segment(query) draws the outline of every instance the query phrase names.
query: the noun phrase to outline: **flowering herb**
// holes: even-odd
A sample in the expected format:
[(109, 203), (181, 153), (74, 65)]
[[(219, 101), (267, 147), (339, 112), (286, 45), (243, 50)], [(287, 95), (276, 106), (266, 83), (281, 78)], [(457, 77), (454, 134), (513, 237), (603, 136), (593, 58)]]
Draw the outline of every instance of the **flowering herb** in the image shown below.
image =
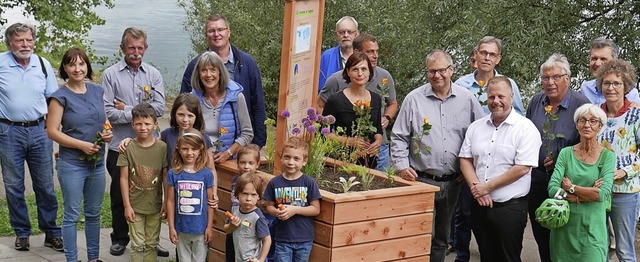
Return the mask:
[(222, 138), (223, 135), (228, 133), (228, 130), (223, 126), (222, 125), (219, 129), (219, 136), (217, 141), (213, 142), (214, 149), (214, 153), (216, 153), (220, 152), (221, 148), (224, 147), (224, 143), (221, 138)]
[(382, 107), (386, 107), (387, 103), (386, 102), (389, 97), (389, 91), (390, 87), (388, 83), (388, 79), (386, 77), (381, 79), (381, 83), (382, 84), (378, 85), (378, 89), (381, 91), (382, 103)]
[(146, 85), (141, 87), (144, 96), (143, 99), (144, 102), (147, 102), (153, 99), (155, 88), (149, 85)]
[(425, 135), (429, 135), (432, 125), (431, 125), (428, 117), (424, 117), (423, 119), (423, 123), (421, 128), (421, 132), (413, 135), (412, 140), (415, 149), (418, 149), (413, 152), (415, 156), (419, 155), (420, 151), (424, 151), (428, 153), (429, 155), (431, 152), (431, 147), (426, 145), (422, 145), (422, 139)]
[[(94, 140), (94, 145), (98, 145), (101, 146), (105, 144), (105, 142), (102, 138), (102, 134), (112, 129), (112, 127), (109, 122), (105, 122), (103, 125), (103, 130), (97, 132), (97, 133), (93, 140)], [(98, 163), (102, 158), (99, 154), (95, 154), (89, 155), (83, 153), (79, 158), (80, 160), (89, 161), (94, 161), (93, 166), (94, 170)], [(56, 152), (56, 156), (57, 158), (57, 154)]]
[(544, 146), (546, 149), (546, 157), (553, 158), (554, 156), (554, 151), (550, 148), (555, 139), (560, 138), (566, 137), (562, 134), (557, 134), (551, 133), (553, 123), (559, 119), (559, 115), (553, 113), (553, 105), (547, 105), (544, 109), (545, 111), (546, 121), (543, 125), (542, 129), (543, 133)]
[(478, 81), (479, 89), (477, 93), (476, 92), (476, 97), (477, 97), (481, 105), (483, 106), (487, 105), (487, 100), (485, 99), (484, 101), (480, 100), (481, 97), (486, 91), (485, 85), (485, 81), (481, 80)]

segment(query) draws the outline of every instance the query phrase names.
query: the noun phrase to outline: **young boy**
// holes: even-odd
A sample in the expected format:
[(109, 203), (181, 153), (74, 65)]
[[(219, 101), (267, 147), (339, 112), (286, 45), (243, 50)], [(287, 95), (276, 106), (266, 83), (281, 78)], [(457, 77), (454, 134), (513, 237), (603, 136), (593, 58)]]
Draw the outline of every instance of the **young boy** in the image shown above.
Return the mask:
[(157, 256), (156, 248), (159, 242), (161, 212), (163, 208), (163, 189), (166, 185), (167, 164), (166, 155), (167, 146), (164, 142), (152, 136), (157, 127), (157, 118), (154, 109), (147, 103), (141, 103), (132, 108), (132, 127), (137, 135), (128, 146), (124, 153), (119, 155), (117, 163), (121, 171), (120, 184), (124, 208), (124, 216), (128, 223), (131, 241), (131, 256), (130, 261), (157, 261)]
[(273, 178), (268, 184), (263, 197), (267, 202), (267, 211), (280, 220), (276, 225), (275, 244), (276, 261), (308, 261), (314, 238), (314, 217), (320, 213), (320, 202), (321, 196), (316, 181), (308, 175), (302, 173), (301, 169), (307, 162), (308, 146), (305, 141), (296, 137), (290, 137), (284, 145), (281, 159), (284, 171), (282, 175)]
[(271, 243), (271, 239), (267, 222), (261, 210), (256, 206), (264, 187), (262, 180), (258, 175), (250, 173), (245, 173), (236, 179), (235, 191), (235, 195), (239, 201), (239, 205), (231, 207), (231, 214), (228, 214), (229, 218), (225, 222), (224, 228), (227, 234), (233, 234), (233, 244), (235, 248), (235, 262), (263, 262), (267, 257)]

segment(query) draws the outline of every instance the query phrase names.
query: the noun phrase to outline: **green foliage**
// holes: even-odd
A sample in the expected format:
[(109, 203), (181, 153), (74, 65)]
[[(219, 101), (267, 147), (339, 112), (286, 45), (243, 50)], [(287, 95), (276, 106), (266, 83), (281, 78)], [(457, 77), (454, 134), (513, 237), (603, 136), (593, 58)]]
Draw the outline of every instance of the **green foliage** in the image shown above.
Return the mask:
[[(9, 222), (9, 216), (7, 207), (8, 205), (6, 198), (0, 198), (0, 209), (0, 236), (4, 237), (7, 236), (14, 236), (15, 233)], [(33, 235), (44, 233), (38, 228), (37, 213), (35, 194), (25, 196), (25, 199), (29, 213), (29, 217), (32, 227)], [(109, 193), (105, 193), (101, 210), (101, 228), (107, 228), (111, 227), (111, 221), (110, 198)], [(63, 202), (61, 190), (57, 189), (55, 191), (58, 203), (58, 209), (57, 213), (56, 224), (60, 225), (62, 224), (63, 210)], [(84, 218), (81, 213), (80, 223), (78, 223), (78, 230), (82, 230), (84, 227)]]
[[(88, 34), (93, 25), (102, 25), (106, 22), (98, 16), (91, 8), (101, 6), (113, 7), (112, 0), (85, 0), (63, 1), (35, 0), (14, 0), (12, 1), (0, 1), (0, 10), (4, 10), (15, 7), (23, 7), (23, 15), (28, 16), (32, 16), (40, 24), (38, 28), (36, 43), (38, 53), (50, 61), (59, 61), (64, 53), (69, 47), (76, 46), (84, 48), (88, 54), (93, 54), (93, 48), (91, 48), (92, 41), (88, 40)], [(94, 62), (99, 63), (106, 63), (106, 58), (93, 56), (89, 58)], [(0, 26), (5, 26), (6, 19), (0, 17)], [(54, 62), (52, 66), (56, 67), (60, 65)]]
[[(640, 46), (636, 43), (640, 36), (637, 26), (640, 22), (640, 4), (636, 1), (613, 0), (609, 1), (588, 0), (584, 1), (566, 0), (553, 1), (523, 0), (470, 1), (460, 0), (445, 1), (425, 0), (382, 0), (374, 1), (356, 0), (350, 1), (326, 0), (323, 28), (322, 51), (336, 45), (332, 32), (338, 19), (346, 15), (354, 16), (358, 20), (360, 31), (372, 34), (378, 38), (380, 50), (379, 65), (388, 70), (395, 79), (399, 102), (410, 91), (426, 82), (425, 56), (434, 48), (446, 49), (454, 59), (455, 72), (453, 80), (469, 72), (468, 65), (468, 55), (480, 39), (487, 34), (503, 39), (502, 59), (498, 68), (499, 72), (512, 78), (519, 84), (525, 105), (533, 94), (542, 90), (539, 84), (539, 66), (554, 52), (559, 52), (567, 56), (572, 68), (572, 87), (577, 88), (584, 79), (589, 78), (588, 65), (588, 51), (592, 40), (600, 36), (609, 37), (622, 47), (621, 58), (632, 61), (636, 67), (640, 66)], [(203, 22), (208, 13), (224, 13), (230, 21), (232, 30), (232, 43), (251, 54), (256, 60), (261, 70), (266, 101), (277, 101), (279, 77), (284, 1), (259, 1), (188, 0), (181, 2), (189, 16), (184, 29), (191, 34), (195, 52), (204, 51)], [(276, 103), (267, 103), (268, 116), (274, 118), (276, 111)]]
[(384, 168), (383, 172), (386, 176), (390, 186), (393, 187), (395, 182), (395, 170), (393, 167), (389, 166)]
[(351, 176), (347, 181), (344, 177), (339, 177), (340, 182), (334, 182), (335, 184), (339, 184), (341, 187), (343, 193), (347, 193), (352, 187), (358, 184), (360, 184), (360, 182), (354, 180), (357, 178), (355, 176)]
[(266, 144), (264, 148), (266, 160), (267, 160), (268, 170), (272, 170), (274, 166), (275, 158), (275, 151), (276, 127), (276, 123), (275, 119), (267, 118), (264, 123), (266, 125), (267, 131), (267, 139)]
[(369, 173), (369, 169), (363, 166), (352, 164), (345, 164), (341, 167), (341, 171), (342, 171), (346, 173), (355, 175), (359, 177), (360, 177), (363, 190), (368, 191), (375, 176), (375, 175)]

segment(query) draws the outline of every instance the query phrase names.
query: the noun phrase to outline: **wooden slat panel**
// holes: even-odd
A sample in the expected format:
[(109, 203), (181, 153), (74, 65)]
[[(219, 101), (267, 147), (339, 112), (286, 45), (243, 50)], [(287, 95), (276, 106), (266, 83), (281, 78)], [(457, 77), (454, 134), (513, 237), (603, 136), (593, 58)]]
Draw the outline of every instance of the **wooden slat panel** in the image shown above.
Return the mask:
[(230, 210), (231, 200), (231, 195), (229, 191), (223, 190), (218, 190), (217, 194), (218, 194), (219, 201), (218, 203), (218, 207), (223, 210)]
[(333, 227), (332, 225), (315, 220), (314, 223), (314, 229), (315, 233), (314, 242), (321, 245), (328, 247), (332, 246), (333, 231)]
[(335, 214), (334, 209), (335, 211), (335, 204), (326, 200), (324, 197), (320, 202), (320, 211), (319, 215), (315, 218), (316, 220), (331, 224), (334, 222), (334, 218)]
[(331, 249), (331, 262), (375, 261), (386, 261), (400, 259), (408, 257), (412, 257), (428, 255), (430, 252), (431, 238), (431, 234), (424, 234), (426, 235), (421, 235), (402, 238), (384, 241), (375, 242), (358, 245), (340, 247)]
[(432, 211), (434, 206), (434, 193), (417, 194), (391, 197), (380, 199), (370, 199), (366, 201), (361, 201), (342, 203), (336, 203), (334, 208), (335, 216), (332, 224), (339, 224), (351, 222), (363, 221), (387, 217), (392, 215), (397, 216), (428, 212)]
[(208, 262), (221, 262), (226, 260), (224, 252), (217, 250), (213, 248), (209, 248), (208, 255)]
[(216, 210), (214, 214), (214, 228), (219, 230), (224, 231), (223, 227), (225, 222), (226, 217), (224, 214), (225, 211), (221, 210)]
[[(424, 213), (420, 214), (381, 219), (345, 224), (333, 226), (331, 242), (333, 247), (338, 247), (342, 246), (359, 244), (411, 236), (431, 233), (432, 228), (432, 213)], [(319, 242), (318, 232), (316, 230), (316, 241)]]
[(392, 260), (395, 262), (423, 262), (428, 261), (430, 260), (430, 256), (428, 255), (424, 256), (421, 256), (409, 258), (396, 260)]
[(223, 231), (221, 231), (214, 228), (213, 241), (209, 242), (209, 247), (214, 248), (221, 251), (225, 250), (226, 240), (226, 233)]
[(331, 249), (314, 243), (311, 252), (309, 259), (309, 261), (316, 262), (331, 262)]

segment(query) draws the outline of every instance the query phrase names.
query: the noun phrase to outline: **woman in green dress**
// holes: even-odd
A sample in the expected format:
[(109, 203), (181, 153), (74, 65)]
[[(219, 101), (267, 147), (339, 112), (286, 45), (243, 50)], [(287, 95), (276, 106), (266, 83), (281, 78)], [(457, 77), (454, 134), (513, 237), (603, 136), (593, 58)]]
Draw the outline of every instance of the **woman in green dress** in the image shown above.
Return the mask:
[(614, 153), (606, 149), (598, 143), (597, 136), (600, 130), (606, 122), (606, 114), (598, 106), (591, 104), (585, 104), (577, 109), (574, 115), (574, 121), (580, 137), (580, 141), (577, 145), (564, 148), (560, 151), (555, 169), (548, 186), (549, 195), (554, 196), (559, 189), (566, 194), (566, 199), (569, 203), (570, 209), (570, 216), (567, 224), (560, 228), (551, 230), (550, 245), (551, 259), (555, 262), (569, 261), (573, 262), (578, 261), (585, 262), (590, 261), (599, 262), (606, 261), (608, 246), (607, 239), (606, 216), (607, 203), (611, 198), (611, 193), (616, 157)]

